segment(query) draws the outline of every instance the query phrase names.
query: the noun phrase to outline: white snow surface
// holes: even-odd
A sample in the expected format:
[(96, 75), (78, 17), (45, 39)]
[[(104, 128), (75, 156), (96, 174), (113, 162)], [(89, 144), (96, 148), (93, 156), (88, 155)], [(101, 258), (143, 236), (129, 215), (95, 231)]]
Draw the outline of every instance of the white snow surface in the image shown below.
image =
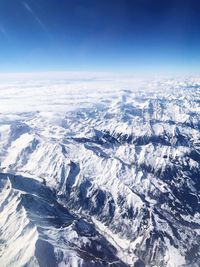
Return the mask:
[[(175, 190), (187, 190), (187, 196), (193, 194), (194, 202), (199, 204), (199, 193), (195, 185), (199, 174), (200, 133), (199, 129), (200, 107), (200, 79), (192, 77), (187, 79), (139, 80), (128, 76), (91, 75), (84, 77), (70, 74), (67, 78), (36, 79), (2, 80), (0, 84), (0, 168), (3, 175), (0, 194), (0, 230), (1, 234), (0, 247), (0, 266), (43, 266), (37, 251), (42, 242), (48, 242), (54, 250), (55, 266), (84, 266), (84, 262), (90, 262), (88, 266), (138, 266), (137, 262), (146, 266), (180, 267), (185, 266), (199, 266), (198, 260), (191, 259), (190, 251), (195, 248), (195, 258), (200, 251), (198, 246), (200, 219), (199, 209), (191, 207), (188, 198), (185, 203)], [(62, 225), (56, 226), (50, 222), (40, 227), (40, 221), (45, 218), (36, 214), (41, 212), (31, 208), (24, 199), (29, 196), (43, 202), (49, 210), (58, 203), (68, 210), (75, 216), (66, 228)], [(91, 251), (85, 256), (87, 244), (93, 244), (88, 233), (80, 234), (79, 227), (73, 228), (77, 217), (93, 224), (96, 229), (95, 240), (103, 236), (110, 246), (115, 248), (116, 259), (107, 258), (107, 263)], [(21, 188), (17, 183), (18, 175), (29, 178), (31, 183), (41, 184), (42, 190), (49, 189), (57, 195), (53, 200), (36, 191), (30, 193), (27, 181)], [(179, 206), (178, 212), (182, 220), (175, 214), (174, 202)], [(55, 212), (49, 211), (48, 218), (55, 219)], [(168, 169), (174, 177), (169, 183)], [(105, 240), (95, 247), (101, 250)], [(146, 246), (149, 241), (150, 247)]]

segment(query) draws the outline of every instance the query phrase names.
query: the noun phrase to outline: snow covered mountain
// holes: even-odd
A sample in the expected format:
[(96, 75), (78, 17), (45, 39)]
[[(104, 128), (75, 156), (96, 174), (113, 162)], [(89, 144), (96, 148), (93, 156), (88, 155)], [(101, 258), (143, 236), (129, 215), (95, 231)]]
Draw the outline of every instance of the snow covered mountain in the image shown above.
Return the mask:
[(0, 90), (0, 229), (0, 266), (121, 266), (200, 267), (200, 208), (199, 204), (200, 184), (200, 79), (191, 78), (184, 80), (166, 80), (136, 85), (132, 83), (93, 80), (84, 82), (70, 81), (69, 83), (56, 81), (48, 86), (43, 82), (2, 84)]

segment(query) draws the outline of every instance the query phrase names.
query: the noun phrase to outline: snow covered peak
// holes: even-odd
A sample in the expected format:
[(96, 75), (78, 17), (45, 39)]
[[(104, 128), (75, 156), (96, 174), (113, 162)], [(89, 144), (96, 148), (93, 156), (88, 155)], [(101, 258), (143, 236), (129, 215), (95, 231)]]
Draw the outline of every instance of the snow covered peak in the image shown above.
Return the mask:
[[(3, 253), (0, 262), (4, 266), (13, 266), (14, 262), (19, 259), (18, 265), (37, 266), (49, 265), (48, 257), (52, 258), (53, 266), (131, 266), (192, 266), (199, 266), (199, 231), (200, 223), (199, 218), (200, 136), (200, 80), (196, 78), (181, 80), (168, 80), (150, 81), (140, 84), (124, 80), (116, 82), (101, 80), (60, 82), (48, 84), (41, 82), (26, 84), (20, 88), (20, 96), (14, 93), (22, 86), (17, 84), (0, 88), (1, 101), (0, 128), (1, 207), (0, 229), (4, 232)], [(9, 254), (11, 244), (9, 238), (13, 233), (9, 226), (16, 221), (21, 227), (15, 236), (16, 246), (24, 238), (24, 246)], [(43, 260), (39, 249), (43, 249)], [(24, 250), (29, 243), (29, 251)]]

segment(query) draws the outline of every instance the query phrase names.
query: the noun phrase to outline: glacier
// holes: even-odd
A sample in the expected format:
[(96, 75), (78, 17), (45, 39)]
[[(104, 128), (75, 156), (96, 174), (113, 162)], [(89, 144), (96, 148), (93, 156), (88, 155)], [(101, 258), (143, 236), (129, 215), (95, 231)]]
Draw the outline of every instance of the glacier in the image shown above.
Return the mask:
[(200, 79), (195, 77), (138, 81), (129, 77), (105, 77), (98, 76), (82, 78), (75, 76), (71, 78), (1, 81), (0, 90), (0, 267), (17, 266), (87, 266), (180, 267), (200, 267), (200, 211), (199, 200), (200, 186), (199, 182), (200, 170)]

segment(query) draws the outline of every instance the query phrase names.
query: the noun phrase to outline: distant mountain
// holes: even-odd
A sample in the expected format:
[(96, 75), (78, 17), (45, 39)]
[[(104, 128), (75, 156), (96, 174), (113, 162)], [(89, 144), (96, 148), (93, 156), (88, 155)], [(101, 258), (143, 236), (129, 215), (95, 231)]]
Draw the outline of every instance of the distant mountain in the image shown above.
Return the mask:
[[(40, 111), (40, 105), (34, 110), (18, 113), (2, 112), (0, 116), (0, 237), (0, 266), (53, 266), (121, 266), (148, 267), (152, 266), (163, 267), (200, 267), (200, 181), (200, 81), (191, 78), (183, 81), (171, 80), (152, 82), (136, 89), (102, 90), (95, 91), (82, 89), (73, 94), (73, 91), (62, 91), (62, 111)], [(51, 96), (54, 102), (59, 102), (56, 88)], [(63, 109), (66, 104), (66, 113)]]

